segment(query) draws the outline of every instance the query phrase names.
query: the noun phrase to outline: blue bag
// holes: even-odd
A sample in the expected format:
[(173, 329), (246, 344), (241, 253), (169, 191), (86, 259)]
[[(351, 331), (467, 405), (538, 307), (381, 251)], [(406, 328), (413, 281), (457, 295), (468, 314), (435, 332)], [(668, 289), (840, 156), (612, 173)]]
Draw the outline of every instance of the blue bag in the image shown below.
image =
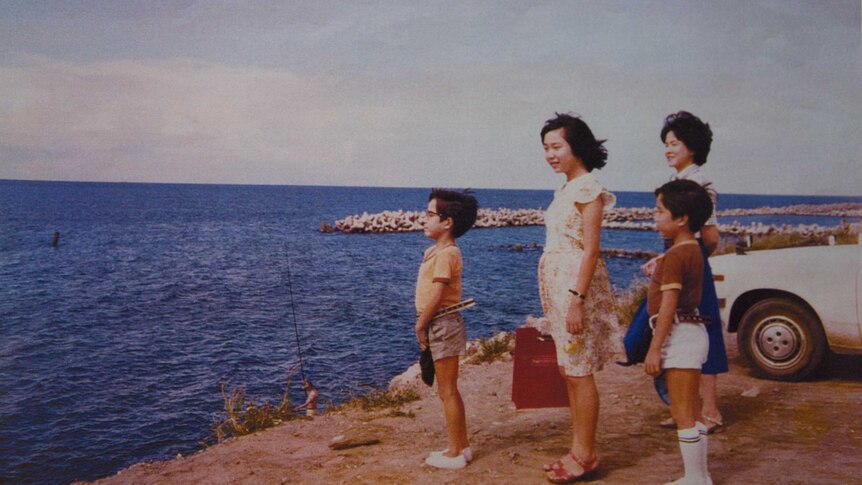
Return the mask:
[[(636, 312), (624, 338), (624, 345), (626, 353), (627, 362), (619, 362), (620, 365), (629, 366), (644, 362), (647, 353), (652, 339), (652, 330), (649, 325), (649, 318), (646, 307), (648, 302), (644, 299)], [(657, 393), (660, 398), (666, 405), (670, 405), (669, 393), (667, 387), (666, 374), (663, 369), (660, 375), (653, 379), (654, 386)]]
[(629, 366), (644, 362), (647, 353), (652, 339), (652, 331), (649, 325), (649, 316), (647, 312), (647, 299), (644, 298), (637, 310), (629, 326), (624, 338), (624, 345), (627, 361), (618, 363), (623, 366)]

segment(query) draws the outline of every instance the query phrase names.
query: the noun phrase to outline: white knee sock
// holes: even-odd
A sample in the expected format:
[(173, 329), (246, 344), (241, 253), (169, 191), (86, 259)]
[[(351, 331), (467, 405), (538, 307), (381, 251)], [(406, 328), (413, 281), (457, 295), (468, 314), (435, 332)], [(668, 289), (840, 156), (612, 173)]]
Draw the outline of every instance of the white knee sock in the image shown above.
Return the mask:
[(705, 482), (707, 479), (707, 469), (706, 456), (704, 452), (706, 445), (706, 439), (702, 438), (700, 432), (696, 426), (691, 428), (678, 430), (678, 439), (684, 466), (686, 479), (698, 479)]
[(706, 475), (709, 476), (708, 467), (708, 427), (703, 423), (698, 421), (696, 424), (696, 428), (700, 435), (702, 444), (701, 445), (701, 450), (703, 457), (704, 466), (706, 470)]

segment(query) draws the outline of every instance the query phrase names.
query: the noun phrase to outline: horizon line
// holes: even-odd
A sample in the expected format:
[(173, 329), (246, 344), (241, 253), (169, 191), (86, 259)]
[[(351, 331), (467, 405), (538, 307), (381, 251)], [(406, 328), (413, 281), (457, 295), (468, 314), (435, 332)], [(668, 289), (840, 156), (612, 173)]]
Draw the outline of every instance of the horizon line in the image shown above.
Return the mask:
[[(89, 180), (59, 180), (37, 179), (16, 179), (0, 177), (0, 182), (54, 183), (107, 184), (152, 185), (214, 186), (265, 187), (310, 187), (333, 188), (362, 188), (385, 189), (409, 189), (454, 188), (477, 190), (543, 191), (554, 191), (556, 188), (516, 188), (494, 187), (454, 187), (442, 185), (415, 186), (373, 185), (350, 185), (334, 184), (330, 185), (309, 183), (288, 184), (284, 183), (241, 183), (219, 182), (167, 182), (137, 181), (111, 181)], [(808, 193), (773, 193), (769, 192), (751, 193), (722, 192), (722, 195), (749, 195), (782, 196), (829, 197), (847, 197), (862, 198), (862, 194), (830, 194)], [(651, 193), (651, 190), (643, 190), (619, 189), (610, 192), (645, 193)]]

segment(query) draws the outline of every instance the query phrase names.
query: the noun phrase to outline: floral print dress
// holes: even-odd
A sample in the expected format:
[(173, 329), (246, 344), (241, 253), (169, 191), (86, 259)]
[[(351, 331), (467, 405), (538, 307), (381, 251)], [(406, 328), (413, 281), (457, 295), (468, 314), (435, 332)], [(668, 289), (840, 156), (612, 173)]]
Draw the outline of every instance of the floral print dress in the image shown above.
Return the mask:
[(600, 256), (584, 304), (585, 331), (575, 336), (566, 330), (566, 317), (571, 298), (576, 297), (568, 291), (575, 287), (584, 250), (582, 216), (575, 203), (587, 204), (602, 196), (605, 210), (612, 208), (616, 201), (615, 196), (606, 190), (589, 172), (568, 182), (555, 192), (553, 201), (545, 212), (546, 242), (538, 269), (540, 295), (545, 318), (546, 331), (553, 337), (556, 347), (558, 365), (564, 368), (565, 374), (569, 376), (588, 376), (601, 369), (606, 361), (617, 356), (622, 350), (622, 334), (615, 313), (614, 295), (611, 289), (605, 261)]

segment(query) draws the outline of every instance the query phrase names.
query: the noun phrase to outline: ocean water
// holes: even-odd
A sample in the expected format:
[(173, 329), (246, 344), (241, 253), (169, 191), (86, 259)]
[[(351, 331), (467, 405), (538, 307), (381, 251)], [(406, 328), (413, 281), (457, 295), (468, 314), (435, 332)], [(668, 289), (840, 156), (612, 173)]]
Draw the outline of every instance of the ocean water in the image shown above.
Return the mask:
[[(0, 482), (49, 484), (101, 478), (143, 460), (163, 459), (196, 451), (222, 410), (221, 385), (242, 386), (254, 401), (280, 401), (288, 372), (298, 364), (301, 349), (304, 373), (320, 388), (323, 402), (339, 402), (353, 393), (384, 385), (418, 358), (413, 335), (413, 287), (422, 251), (430, 242), (420, 234), (350, 235), (320, 233), (319, 226), (351, 214), (399, 209), (422, 210), (429, 190), (333, 187), (73, 183), (0, 181)], [(471, 339), (520, 326), (528, 314), (540, 314), (536, 276), (539, 251), (513, 251), (510, 245), (544, 241), (543, 227), (472, 230), (459, 241), (465, 259), (464, 292), (480, 303), (465, 313)], [(524, 190), (476, 190), (482, 207), (536, 208), (548, 206), (553, 192)], [(721, 208), (860, 201), (862, 197), (721, 195)], [(604, 230), (601, 243), (607, 248), (660, 250), (661, 243), (654, 232)], [(613, 285), (623, 289), (631, 283), (641, 261), (614, 257), (608, 261)], [(740, 220), (835, 225), (838, 218), (767, 216)], [(652, 194), (619, 192), (619, 206), (653, 206)], [(295, 374), (290, 392), (298, 403), (304, 398)], [(61, 232), (58, 248), (49, 245), (55, 230)]]

